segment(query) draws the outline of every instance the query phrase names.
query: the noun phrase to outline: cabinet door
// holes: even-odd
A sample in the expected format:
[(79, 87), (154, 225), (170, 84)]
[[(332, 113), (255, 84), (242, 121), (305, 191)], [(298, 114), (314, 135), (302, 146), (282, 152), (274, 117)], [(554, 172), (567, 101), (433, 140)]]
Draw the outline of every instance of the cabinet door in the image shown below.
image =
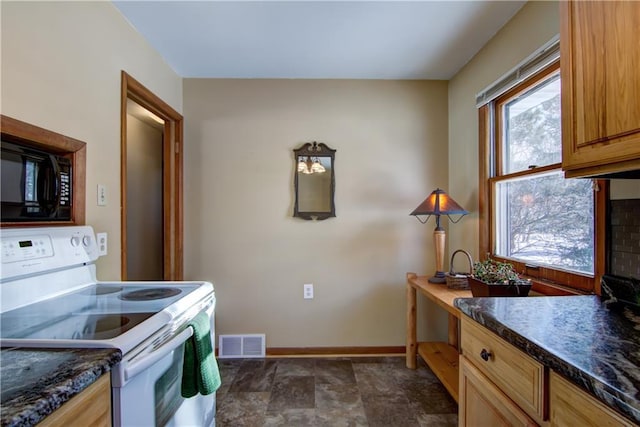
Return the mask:
[[(640, 2), (614, 1), (564, 1), (559, 3), (561, 8), (561, 59), (563, 138), (563, 167), (568, 177), (640, 168), (640, 71), (640, 38), (637, 33), (640, 23)], [(574, 169), (586, 169), (584, 174)]]
[(550, 374), (549, 396), (550, 394), (550, 425), (553, 427), (571, 427), (575, 426), (592, 427), (610, 427), (633, 426), (634, 424), (626, 420), (583, 391), (554, 372)]
[(111, 420), (111, 391), (110, 374), (106, 373), (94, 383), (88, 387), (82, 392), (71, 399), (42, 421), (38, 426), (46, 427), (53, 426), (82, 426), (109, 427), (112, 425)]
[(525, 426), (538, 426), (535, 422), (478, 370), (474, 366), (466, 357), (460, 355), (460, 384), (459, 389), (460, 393), (459, 410), (459, 427), (474, 427)]

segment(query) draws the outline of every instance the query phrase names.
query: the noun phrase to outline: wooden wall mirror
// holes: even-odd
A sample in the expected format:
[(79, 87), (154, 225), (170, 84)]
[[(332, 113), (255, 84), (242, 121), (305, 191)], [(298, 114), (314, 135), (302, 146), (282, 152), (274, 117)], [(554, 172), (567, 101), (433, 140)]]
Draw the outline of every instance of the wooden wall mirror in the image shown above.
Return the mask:
[(331, 217), (335, 217), (335, 204), (334, 200), (335, 186), (335, 179), (334, 166), (336, 150), (330, 148), (324, 143), (307, 143), (294, 150), (295, 162), (294, 178), (295, 200), (293, 216), (308, 220), (316, 219), (321, 220)]

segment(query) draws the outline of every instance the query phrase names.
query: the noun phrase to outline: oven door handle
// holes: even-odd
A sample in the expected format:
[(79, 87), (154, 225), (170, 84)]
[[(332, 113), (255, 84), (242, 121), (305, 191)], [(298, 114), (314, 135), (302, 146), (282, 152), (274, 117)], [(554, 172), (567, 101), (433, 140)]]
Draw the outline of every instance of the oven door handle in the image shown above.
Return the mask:
[(187, 327), (186, 329), (154, 351), (134, 363), (124, 367), (124, 376), (125, 382), (128, 381), (154, 364), (159, 360), (177, 348), (193, 335), (193, 328)]

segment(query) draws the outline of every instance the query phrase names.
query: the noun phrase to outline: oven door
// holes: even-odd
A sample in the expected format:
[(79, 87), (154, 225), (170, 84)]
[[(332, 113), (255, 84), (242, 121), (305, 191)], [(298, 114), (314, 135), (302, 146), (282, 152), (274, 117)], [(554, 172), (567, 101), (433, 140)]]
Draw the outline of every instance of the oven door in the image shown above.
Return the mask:
[(215, 426), (215, 393), (205, 396), (199, 394), (191, 398), (186, 399), (181, 396), (181, 388), (185, 341), (191, 337), (193, 332), (192, 328), (187, 328), (179, 334), (153, 351), (142, 356), (123, 361), (116, 366), (112, 372), (113, 426)]

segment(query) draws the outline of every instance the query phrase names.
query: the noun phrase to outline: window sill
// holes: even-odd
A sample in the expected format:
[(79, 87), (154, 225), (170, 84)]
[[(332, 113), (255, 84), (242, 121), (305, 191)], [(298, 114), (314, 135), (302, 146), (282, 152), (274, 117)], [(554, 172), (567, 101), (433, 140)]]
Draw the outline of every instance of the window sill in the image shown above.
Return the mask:
[(549, 296), (560, 296), (583, 295), (590, 295), (594, 293), (588, 292), (549, 282), (539, 279), (524, 275), (520, 276), (526, 279), (530, 279), (532, 283), (532, 291), (542, 295)]

